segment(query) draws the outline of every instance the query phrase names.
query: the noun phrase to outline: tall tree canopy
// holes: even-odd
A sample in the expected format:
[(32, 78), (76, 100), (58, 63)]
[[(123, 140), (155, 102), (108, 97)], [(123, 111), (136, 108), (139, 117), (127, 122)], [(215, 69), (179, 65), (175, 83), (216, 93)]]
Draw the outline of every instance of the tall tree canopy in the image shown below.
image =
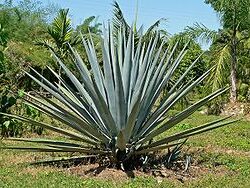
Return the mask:
[(3, 26), (8, 34), (10, 38), (24, 42), (31, 41), (36, 37), (38, 37), (43, 34), (44, 29), (51, 16), (53, 16), (57, 9), (54, 4), (46, 5), (41, 1), (35, 0), (22, 0), (15, 3), (11, 0), (6, 0), (0, 4), (0, 22)]
[(237, 27), (237, 29), (241, 31), (250, 28), (250, 1), (248, 0), (205, 0), (205, 3), (210, 4), (214, 10), (218, 13), (221, 19), (220, 20), (223, 27), (223, 28), (230, 29)]
[(231, 102), (235, 102), (237, 99), (237, 69), (239, 58), (239, 48), (243, 45), (239, 45), (244, 39), (249, 38), (250, 30), (250, 0), (232, 0), (228, 1), (224, 0), (206, 0), (205, 2), (211, 5), (214, 9), (214, 10), (218, 12), (221, 19), (221, 23), (225, 32), (222, 34), (225, 34), (223, 39), (225, 44), (222, 49), (224, 52), (228, 50), (227, 54), (230, 54), (231, 65), (230, 66), (230, 73), (231, 89), (230, 98)]
[[(211, 64), (215, 65), (212, 77), (210, 78), (210, 82), (213, 90), (214, 90), (230, 82), (231, 87), (230, 94), (230, 101), (234, 104), (237, 100), (237, 94), (239, 79), (239, 67), (246, 64), (246, 62), (242, 62), (241, 54), (246, 50), (246, 44), (249, 40), (250, 34), (250, 0), (205, 0), (205, 3), (210, 4), (213, 9), (217, 12), (221, 23), (222, 28), (217, 31), (212, 31), (207, 28), (202, 24), (197, 24), (193, 27), (187, 27), (186, 32), (194, 38), (202, 39), (206, 41), (212, 41), (212, 45), (210, 49), (210, 57)], [(228, 80), (227, 78), (231, 78)]]

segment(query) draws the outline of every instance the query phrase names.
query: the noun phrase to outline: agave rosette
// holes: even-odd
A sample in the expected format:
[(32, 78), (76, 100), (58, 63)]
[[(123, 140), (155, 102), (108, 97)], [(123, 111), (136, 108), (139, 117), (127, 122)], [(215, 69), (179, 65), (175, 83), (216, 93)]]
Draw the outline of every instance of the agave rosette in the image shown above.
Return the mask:
[(198, 78), (191, 80), (187, 83), (183, 85), (183, 80), (188, 73), (196, 63), (200, 57), (195, 60), (185, 72), (181, 75), (167, 92), (167, 96), (157, 106), (156, 104), (164, 88), (169, 84), (174, 73), (185, 54), (187, 50), (186, 45), (175, 60), (173, 57), (177, 44), (171, 48), (164, 49), (165, 42), (160, 42), (158, 33), (148, 42), (142, 42), (142, 40), (137, 38), (135, 43), (135, 36), (132, 29), (127, 37), (124, 29), (120, 29), (117, 35), (112, 35), (112, 28), (107, 30), (104, 28), (102, 40), (102, 54), (103, 66), (101, 67), (98, 62), (93, 42), (91, 38), (87, 39), (82, 37), (82, 41), (92, 69), (88, 70), (85, 64), (76, 50), (70, 47), (72, 58), (80, 75), (80, 80), (75, 76), (55, 54), (53, 54), (59, 64), (70, 81), (66, 81), (50, 68), (49, 69), (59, 80), (61, 84), (59, 85), (50, 82), (36, 71), (32, 69), (36, 76), (26, 72), (26, 74), (59, 101), (58, 103), (51, 99), (43, 96), (34, 96), (26, 93), (25, 102), (33, 107), (70, 127), (72, 129), (67, 129), (19, 116), (8, 114), (4, 115), (35, 125), (40, 126), (68, 137), (76, 143), (63, 141), (43, 139), (11, 138), (11, 140), (38, 143), (39, 147), (5, 147), (5, 149), (21, 149), (30, 151), (53, 152), (77, 152), (89, 155), (95, 154), (100, 155), (105, 155), (117, 158), (118, 151), (123, 153), (123, 159), (133, 156), (173, 147), (181, 143), (181, 140), (197, 134), (211, 130), (233, 122), (234, 121), (224, 121), (227, 117), (156, 140), (156, 137), (173, 127), (193, 113), (202, 106), (227, 90), (229, 88), (223, 88), (218, 90), (171, 117), (166, 118), (167, 112), (181, 99), (187, 95), (190, 91), (207, 77), (211, 69)]

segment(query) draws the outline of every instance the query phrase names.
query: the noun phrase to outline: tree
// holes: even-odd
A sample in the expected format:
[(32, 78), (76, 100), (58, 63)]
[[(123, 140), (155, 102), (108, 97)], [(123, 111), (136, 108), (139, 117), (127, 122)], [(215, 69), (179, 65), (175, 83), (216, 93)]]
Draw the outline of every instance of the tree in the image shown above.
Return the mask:
[(47, 64), (51, 62), (51, 58), (49, 53), (44, 49), (40, 47), (34, 45), (34, 41), (38, 38), (46, 38), (46, 32), (45, 32), (49, 18), (49, 17), (53, 15), (56, 9), (53, 4), (48, 5), (43, 4), (42, 1), (34, 0), (21, 0), (15, 2), (11, 0), (6, 0), (0, 2), (0, 25), (4, 28), (4, 32), (8, 37), (8, 43), (4, 51), (4, 55), (5, 59), (4, 64), (6, 70), (2, 76), (0, 82), (7, 84), (4, 85), (14, 86), (11, 88), (18, 88), (23, 87), (28, 90), (31, 83), (27, 82), (26, 77), (22, 70), (29, 71), (29, 66), (34, 67), (37, 71), (41, 72)]
[(83, 34), (89, 34), (87, 33), (95, 34), (97, 35), (102, 33), (102, 32), (100, 28), (100, 27), (102, 24), (98, 22), (98, 17), (94, 16), (91, 16), (83, 20), (83, 23), (77, 26), (76, 31), (81, 32)]
[[(60, 9), (57, 15), (54, 19), (52, 23), (48, 26), (47, 31), (49, 35), (50, 39), (37, 42), (37, 45), (43, 46), (52, 51), (59, 57), (63, 60), (67, 60), (70, 50), (69, 43), (71, 46), (75, 46), (78, 42), (78, 38), (79, 39), (77, 35), (75, 35), (74, 31), (71, 25), (71, 21), (69, 17), (68, 16), (69, 9)], [(61, 66), (59, 66), (58, 74), (61, 76)], [(59, 84), (60, 86), (60, 82), (59, 80)]]
[(230, 75), (230, 83), (231, 87), (230, 94), (230, 101), (234, 104), (237, 100), (237, 72), (239, 57), (239, 52), (240, 48), (245, 41), (250, 37), (250, 0), (233, 0), (229, 1), (223, 0), (207, 0), (204, 2), (209, 4), (218, 12), (221, 24), (224, 27), (218, 31), (212, 31), (207, 28), (203, 25), (197, 24), (193, 27), (187, 27), (186, 32), (193, 37), (201, 39), (207, 41), (212, 41), (213, 44), (211, 49), (211, 53), (213, 57), (212, 62), (216, 63), (214, 70), (214, 75), (212, 83), (214, 89), (220, 87), (222, 83), (224, 83), (225, 76), (223, 76), (227, 67), (229, 67)]
[(198, 43), (194, 40), (187, 36), (183, 32), (176, 34), (170, 38), (169, 42), (168, 42), (170, 46), (174, 46), (174, 44), (178, 42), (178, 44), (176, 47), (176, 53), (173, 55), (174, 59), (177, 58), (178, 54), (182, 51), (185, 46), (186, 45), (187, 45), (186, 50), (187, 48), (187, 51), (175, 73), (175, 77), (180, 77), (185, 71), (192, 63), (192, 62), (196, 61), (196, 62), (192, 69), (186, 77), (186, 78), (183, 83), (187, 83), (192, 77), (196, 78), (202, 75), (208, 68), (206, 63), (202, 57), (203, 53), (203, 51)]
[(64, 59), (68, 56), (69, 51), (69, 47), (68, 44), (74, 45), (77, 44), (77, 38), (73, 38), (73, 33), (74, 31), (71, 25), (71, 21), (69, 17), (68, 18), (68, 13), (69, 9), (61, 9), (56, 16), (51, 24), (47, 28), (47, 34), (48, 32), (50, 38), (49, 40), (45, 40), (37, 43), (38, 45), (42, 45), (51, 50), (61, 58)]
[[(183, 84), (187, 83), (193, 78), (197, 78), (203, 74), (206, 70), (210, 68), (205, 60), (205, 56), (204, 52), (198, 43), (193, 39), (188, 36), (184, 32), (180, 32), (170, 37), (168, 41), (167, 42), (169, 47), (174, 48), (175, 48), (175, 52), (172, 59), (176, 59), (183, 49), (186, 49), (186, 52), (183, 57), (182, 60), (178, 66), (178, 68), (175, 72), (172, 79), (168, 86), (164, 89), (164, 92), (162, 96), (163, 100), (167, 94), (168, 96), (168, 90), (172, 87), (173, 87), (178, 78), (185, 73), (185, 71), (188, 67), (193, 66), (192, 70), (190, 70), (183, 80)], [(192, 104), (195, 100), (196, 99), (201, 97), (201, 88), (203, 88), (203, 84), (201, 84), (201, 85), (188, 95), (184, 97), (180, 100), (176, 106), (177, 111), (178, 110), (182, 109), (190, 104)], [(191, 63), (195, 62), (193, 65)]]
[(55, 5), (53, 4), (48, 5), (44, 5), (41, 1), (35, 0), (22, 0), (15, 3), (9, 0), (5, 0), (3, 4), (0, 4), (0, 22), (5, 29), (8, 34), (10, 39), (13, 39), (17, 41), (27, 42), (31, 42), (36, 39), (36, 37), (44, 34), (44, 31), (47, 25), (47, 22), (52, 15), (54, 14), (57, 9)]

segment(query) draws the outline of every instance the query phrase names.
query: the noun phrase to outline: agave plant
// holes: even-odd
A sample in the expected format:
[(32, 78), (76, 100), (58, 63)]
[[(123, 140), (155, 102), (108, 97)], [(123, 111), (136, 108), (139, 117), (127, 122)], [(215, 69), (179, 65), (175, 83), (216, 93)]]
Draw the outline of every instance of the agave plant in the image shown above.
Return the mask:
[(95, 155), (106, 156), (114, 163), (122, 163), (126, 161), (131, 161), (132, 157), (141, 156), (156, 151), (175, 147), (182, 143), (182, 139), (220, 127), (233, 122), (229, 121), (224, 122), (228, 117), (221, 119), (190, 129), (171, 135), (159, 138), (158, 136), (167, 131), (173, 127), (193, 113), (203, 105), (229, 89), (223, 88), (218, 90), (171, 117), (167, 116), (168, 111), (183, 97), (207, 77), (211, 69), (206, 72), (196, 80), (191, 80), (183, 86), (182, 81), (200, 57), (198, 57), (179, 79), (173, 85), (169, 90), (166, 97), (158, 105), (159, 98), (164, 87), (167, 86), (186, 52), (186, 46), (175, 60), (172, 59), (176, 47), (164, 49), (164, 41), (158, 46), (159, 36), (158, 34), (147, 43), (140, 40), (136, 46), (134, 42), (134, 32), (130, 29), (129, 38), (125, 37), (125, 29), (119, 29), (117, 36), (112, 35), (112, 25), (107, 29), (103, 29), (102, 48), (103, 68), (99, 65), (97, 59), (93, 41), (82, 37), (82, 42), (88, 56), (90, 66), (92, 70), (88, 70), (85, 64), (76, 50), (70, 46), (72, 54), (72, 58), (81, 76), (79, 80), (54, 53), (53, 54), (70, 81), (67, 82), (63, 79), (54, 71), (48, 67), (53, 74), (59, 79), (62, 85), (51, 83), (45, 78), (33, 69), (36, 76), (26, 72), (27, 75), (57, 99), (59, 102), (43, 96), (31, 95), (26, 92), (25, 102), (34, 108), (69, 126), (70, 129), (63, 128), (19, 116), (8, 114), (4, 115), (54, 131), (70, 138), (70, 141), (64, 141), (43, 139), (11, 138), (11, 140), (18, 141), (39, 143), (39, 147), (5, 147), (5, 149), (18, 149), (43, 152), (73, 152), (82, 153), (86, 155)]

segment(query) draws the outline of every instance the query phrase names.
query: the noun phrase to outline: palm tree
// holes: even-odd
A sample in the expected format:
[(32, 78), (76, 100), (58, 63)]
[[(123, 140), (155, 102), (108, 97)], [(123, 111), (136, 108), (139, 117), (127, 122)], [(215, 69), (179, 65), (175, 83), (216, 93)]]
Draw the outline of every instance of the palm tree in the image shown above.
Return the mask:
[[(69, 9), (61, 9), (56, 17), (51, 24), (47, 29), (47, 33), (49, 34), (50, 38), (49, 40), (45, 40), (37, 42), (37, 45), (45, 46), (48, 49), (52, 51), (59, 57), (65, 61), (68, 57), (70, 51), (69, 48), (69, 44), (74, 47), (77, 43), (78, 45), (79, 38), (75, 34), (73, 29), (71, 25), (71, 21), (69, 17), (68, 16)], [(59, 75), (61, 75), (61, 66), (59, 66), (59, 70), (58, 71)], [(59, 80), (59, 84), (60, 86), (60, 82)]]
[(83, 20), (83, 23), (77, 26), (76, 31), (81, 32), (83, 34), (92, 33), (90, 34), (95, 34), (97, 35), (102, 33), (101, 29), (100, 28), (100, 27), (102, 24), (98, 22), (98, 17), (94, 16), (91, 16)]
[(220, 87), (225, 81), (226, 75), (225, 77), (226, 70), (230, 70), (230, 83), (231, 87), (230, 92), (230, 102), (235, 103), (237, 100), (237, 67), (239, 55), (238, 53), (242, 44), (249, 40), (250, 12), (250, 4), (249, 0), (235, 0), (229, 1), (221, 0), (217, 1), (213, 0), (206, 0), (205, 2), (210, 4), (219, 14), (221, 23), (223, 27), (223, 29), (216, 31), (211, 31), (205, 26), (201, 24), (196, 24), (192, 27), (186, 27), (186, 33), (193, 38), (201, 39), (201, 41), (212, 42), (211, 54), (213, 58), (211, 62), (216, 64), (213, 72), (213, 76), (211, 80), (213, 90)]

